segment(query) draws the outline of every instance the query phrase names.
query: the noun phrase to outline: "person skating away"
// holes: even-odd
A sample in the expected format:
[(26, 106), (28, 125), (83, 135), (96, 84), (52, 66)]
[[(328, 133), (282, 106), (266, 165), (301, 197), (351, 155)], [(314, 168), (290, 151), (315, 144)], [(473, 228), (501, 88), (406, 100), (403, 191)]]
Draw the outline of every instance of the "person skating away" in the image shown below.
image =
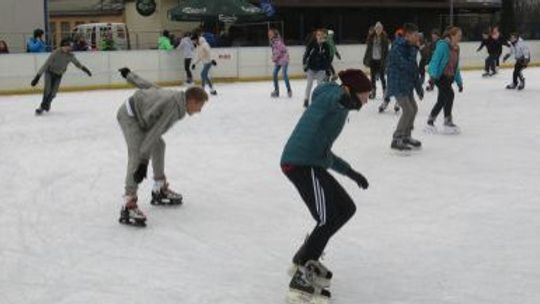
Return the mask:
[(367, 46), (363, 61), (364, 65), (370, 69), (370, 75), (372, 87), (372, 91), (369, 97), (371, 99), (376, 99), (377, 84), (376, 86), (377, 80), (380, 80), (384, 98), (384, 102), (379, 108), (381, 113), (387, 107), (390, 100), (385, 96), (386, 88), (386, 80), (385, 76), (386, 70), (386, 62), (389, 50), (390, 41), (389, 40), (381, 22), (377, 22), (371, 35), (369, 35), (366, 42)]
[(388, 63), (388, 97), (394, 96), (402, 110), (402, 114), (399, 120), (391, 145), (392, 149), (400, 151), (408, 151), (414, 148), (418, 149), (421, 148), (421, 142), (412, 138), (411, 134), (414, 127), (414, 121), (418, 110), (418, 106), (415, 100), (413, 91), (415, 91), (420, 99), (423, 99), (424, 92), (420, 79), (418, 65), (416, 60), (418, 52), (418, 29), (415, 24), (407, 23), (403, 26), (403, 37), (396, 38), (390, 52)]
[(187, 84), (193, 84), (193, 76), (191, 70), (191, 66), (192, 60), (195, 54), (195, 47), (191, 39), (191, 33), (186, 33), (181, 40), (179, 46), (178, 44), (177, 50), (180, 50), (184, 58), (184, 69), (186, 73), (186, 80)]
[(36, 115), (41, 115), (44, 111), (49, 112), (51, 108), (51, 104), (57, 93), (64, 73), (65, 73), (69, 63), (73, 63), (78, 68), (91, 77), (92, 75), (89, 69), (80, 63), (72, 52), (73, 48), (71, 39), (65, 39), (61, 41), (61, 46), (51, 54), (40, 69), (35, 77), (31, 82), (31, 86), (33, 87), (37, 85), (42, 75), (45, 74), (45, 81), (42, 101), (39, 107), (35, 111)]
[(505, 55), (503, 59), (504, 62), (509, 59), (512, 54), (514, 55), (516, 61), (514, 67), (512, 83), (505, 88), (510, 89), (514, 89), (523, 90), (525, 87), (525, 79), (522, 72), (527, 67), (530, 62), (530, 51), (528, 47), (518, 33), (513, 33), (510, 38), (511, 46), (511, 52)]
[(454, 124), (453, 119), (452, 112), (455, 95), (452, 86), (454, 82), (458, 85), (459, 92), (463, 92), (463, 82), (460, 70), (460, 50), (459, 43), (461, 42), (462, 32), (460, 28), (456, 27), (451, 27), (445, 33), (444, 38), (437, 43), (436, 49), (429, 66), (429, 75), (434, 82), (438, 89), (438, 96), (437, 101), (431, 112), (427, 122), (427, 132), (437, 133), (437, 129), (434, 123), (440, 112), (444, 109), (444, 132), (450, 134), (456, 134), (460, 132), (459, 128)]
[(119, 71), (127, 81), (139, 89), (118, 109), (117, 119), (124, 136), (127, 145), (128, 161), (125, 183), (124, 203), (121, 209), (119, 223), (140, 226), (146, 226), (146, 217), (138, 206), (138, 198), (137, 194), (138, 186), (147, 176), (148, 165), (151, 159), (152, 164), (154, 183), (152, 194), (151, 205), (178, 205), (182, 203), (182, 196), (169, 188), (165, 173), (165, 143), (162, 137), (175, 123), (184, 118), (185, 114), (192, 115), (200, 112), (208, 99), (208, 95), (202, 88), (195, 86), (189, 88), (185, 91), (168, 90), (160, 88), (154, 84), (143, 79), (128, 68), (123, 68)]
[(350, 165), (332, 152), (332, 145), (339, 136), (346, 122), (349, 111), (358, 110), (367, 103), (371, 85), (370, 81), (361, 70), (347, 70), (339, 73), (342, 84), (340, 85), (335, 82), (324, 83), (316, 88), (313, 94), (312, 102), (298, 122), (286, 144), (281, 159), (281, 170), (296, 188), (317, 224), (293, 257), (292, 278), (289, 285), (288, 303), (298, 302), (302, 299), (317, 299), (328, 300), (331, 295), (328, 289), (333, 274), (319, 260), (331, 237), (354, 215), (356, 208), (354, 202), (343, 188), (327, 170), (331, 169), (352, 179), (363, 189), (367, 189), (369, 185), (367, 179), (361, 174), (352, 169)]
[(326, 41), (327, 42), (330, 49), (330, 65), (331, 81), (335, 81), (338, 77), (336, 73), (335, 69), (333, 65), (334, 58), (337, 57), (340, 61), (341, 59), (341, 55), (337, 49), (335, 41), (335, 34), (333, 30), (329, 29), (326, 34), (327, 34)]
[[(429, 46), (428, 48), (429, 54), (425, 61), (426, 66), (427, 64), (428, 66), (430, 62), (433, 55), (435, 51), (436, 46), (438, 42), (441, 38), (441, 34), (439, 30), (434, 28), (431, 32), (431, 42), (427, 45)], [(433, 91), (435, 85), (431, 78), (428, 80), (428, 84), (426, 87), (426, 91), (430, 92)]]
[(203, 67), (201, 73), (202, 88), (205, 89), (207, 84), (209, 85), (211, 95), (217, 95), (217, 91), (214, 89), (212, 81), (209, 75), (211, 67), (217, 65), (216, 61), (212, 59), (211, 54), (211, 47), (203, 36), (193, 35), (191, 39), (196, 48), (197, 59), (192, 65), (192, 69), (194, 70), (199, 62), (203, 62)]
[(325, 41), (325, 35), (324, 30), (320, 29), (315, 31), (315, 39), (307, 45), (303, 58), (303, 62), (304, 70), (307, 74), (307, 83), (304, 102), (304, 108), (307, 108), (310, 100), (313, 83), (316, 79), (318, 85), (328, 80), (330, 68), (330, 50), (329, 46)]
[(272, 60), (274, 64), (273, 76), (273, 80), (274, 90), (271, 94), (271, 97), (275, 98), (279, 97), (280, 93), (278, 79), (279, 72), (282, 70), (283, 77), (287, 90), (287, 94), (289, 98), (292, 97), (292, 91), (289, 80), (288, 73), (289, 54), (287, 48), (282, 39), (277, 29), (270, 29), (268, 32), (268, 38), (269, 38), (272, 51)]

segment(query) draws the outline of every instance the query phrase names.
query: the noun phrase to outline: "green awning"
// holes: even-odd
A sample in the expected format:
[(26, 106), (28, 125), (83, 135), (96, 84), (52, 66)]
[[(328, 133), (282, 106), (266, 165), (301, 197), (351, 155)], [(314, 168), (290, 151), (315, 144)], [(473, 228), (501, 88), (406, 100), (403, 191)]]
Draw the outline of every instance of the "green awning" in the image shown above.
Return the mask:
[(174, 21), (193, 21), (216, 20), (224, 22), (249, 21), (260, 21), (266, 19), (266, 16), (262, 10), (262, 9), (252, 4), (245, 0), (185, 0), (178, 6), (168, 11), (169, 18)]

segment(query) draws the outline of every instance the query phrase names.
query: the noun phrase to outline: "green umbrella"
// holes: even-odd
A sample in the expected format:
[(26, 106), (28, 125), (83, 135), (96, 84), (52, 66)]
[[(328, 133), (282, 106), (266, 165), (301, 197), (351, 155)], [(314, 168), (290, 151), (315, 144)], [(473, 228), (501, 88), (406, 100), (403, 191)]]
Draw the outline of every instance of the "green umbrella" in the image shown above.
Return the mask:
[(244, 0), (186, 0), (178, 6), (168, 11), (170, 19), (174, 21), (199, 21), (212, 19), (216, 20), (217, 19), (223, 22), (250, 21), (258, 21), (267, 18), (262, 9)]

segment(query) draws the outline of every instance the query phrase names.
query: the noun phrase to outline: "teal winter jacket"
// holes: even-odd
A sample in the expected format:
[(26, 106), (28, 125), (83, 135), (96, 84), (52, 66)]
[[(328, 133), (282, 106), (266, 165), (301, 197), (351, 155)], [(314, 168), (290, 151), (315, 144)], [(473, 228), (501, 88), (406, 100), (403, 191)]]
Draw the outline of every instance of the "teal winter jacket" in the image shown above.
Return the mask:
[[(450, 57), (450, 42), (446, 39), (440, 39), (437, 43), (434, 53), (431, 60), (429, 64), (428, 73), (432, 79), (437, 80), (443, 75), (446, 68), (448, 64)], [(459, 55), (458, 60), (455, 72), (454, 80), (459, 86), (463, 86), (463, 82), (460, 69)]]
[(342, 174), (346, 174), (350, 167), (348, 163), (334, 154), (331, 150), (333, 144), (340, 134), (346, 122), (348, 114), (348, 110), (339, 103), (344, 93), (342, 88), (337, 83), (326, 83), (317, 87), (313, 94), (312, 103), (304, 113), (297, 124), (284, 149), (281, 160), (281, 164), (305, 166), (321, 167), (326, 169), (330, 168)]

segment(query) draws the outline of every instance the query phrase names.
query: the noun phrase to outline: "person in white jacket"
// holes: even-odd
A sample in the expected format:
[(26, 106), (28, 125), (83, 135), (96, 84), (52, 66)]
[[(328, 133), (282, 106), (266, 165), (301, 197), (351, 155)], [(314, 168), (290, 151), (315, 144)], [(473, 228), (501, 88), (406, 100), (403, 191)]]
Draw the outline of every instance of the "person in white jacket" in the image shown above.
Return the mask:
[(525, 87), (525, 79), (522, 72), (527, 67), (530, 62), (530, 51), (528, 47), (518, 33), (513, 33), (510, 38), (511, 46), (511, 52), (505, 55), (503, 59), (504, 62), (513, 54), (516, 60), (514, 68), (513, 77), (513, 82), (506, 87), (508, 89), (514, 89), (523, 90)]
[(186, 33), (178, 46), (177, 49), (181, 51), (184, 58), (184, 67), (186, 74), (186, 81), (189, 85), (193, 83), (193, 78), (191, 70), (191, 66), (192, 60), (194, 56), (195, 50), (195, 48), (194, 44), (191, 39), (191, 33)]
[(201, 72), (201, 78), (203, 90), (206, 86), (207, 83), (210, 88), (210, 94), (217, 95), (217, 92), (214, 88), (211, 80), (209, 74), (211, 67), (217, 65), (216, 61), (212, 59), (211, 54), (211, 48), (204, 37), (197, 35), (191, 36), (191, 38), (197, 50), (197, 57), (196, 61), (192, 64), (192, 69), (195, 69), (197, 64), (202, 61), (203, 65), (203, 68)]

